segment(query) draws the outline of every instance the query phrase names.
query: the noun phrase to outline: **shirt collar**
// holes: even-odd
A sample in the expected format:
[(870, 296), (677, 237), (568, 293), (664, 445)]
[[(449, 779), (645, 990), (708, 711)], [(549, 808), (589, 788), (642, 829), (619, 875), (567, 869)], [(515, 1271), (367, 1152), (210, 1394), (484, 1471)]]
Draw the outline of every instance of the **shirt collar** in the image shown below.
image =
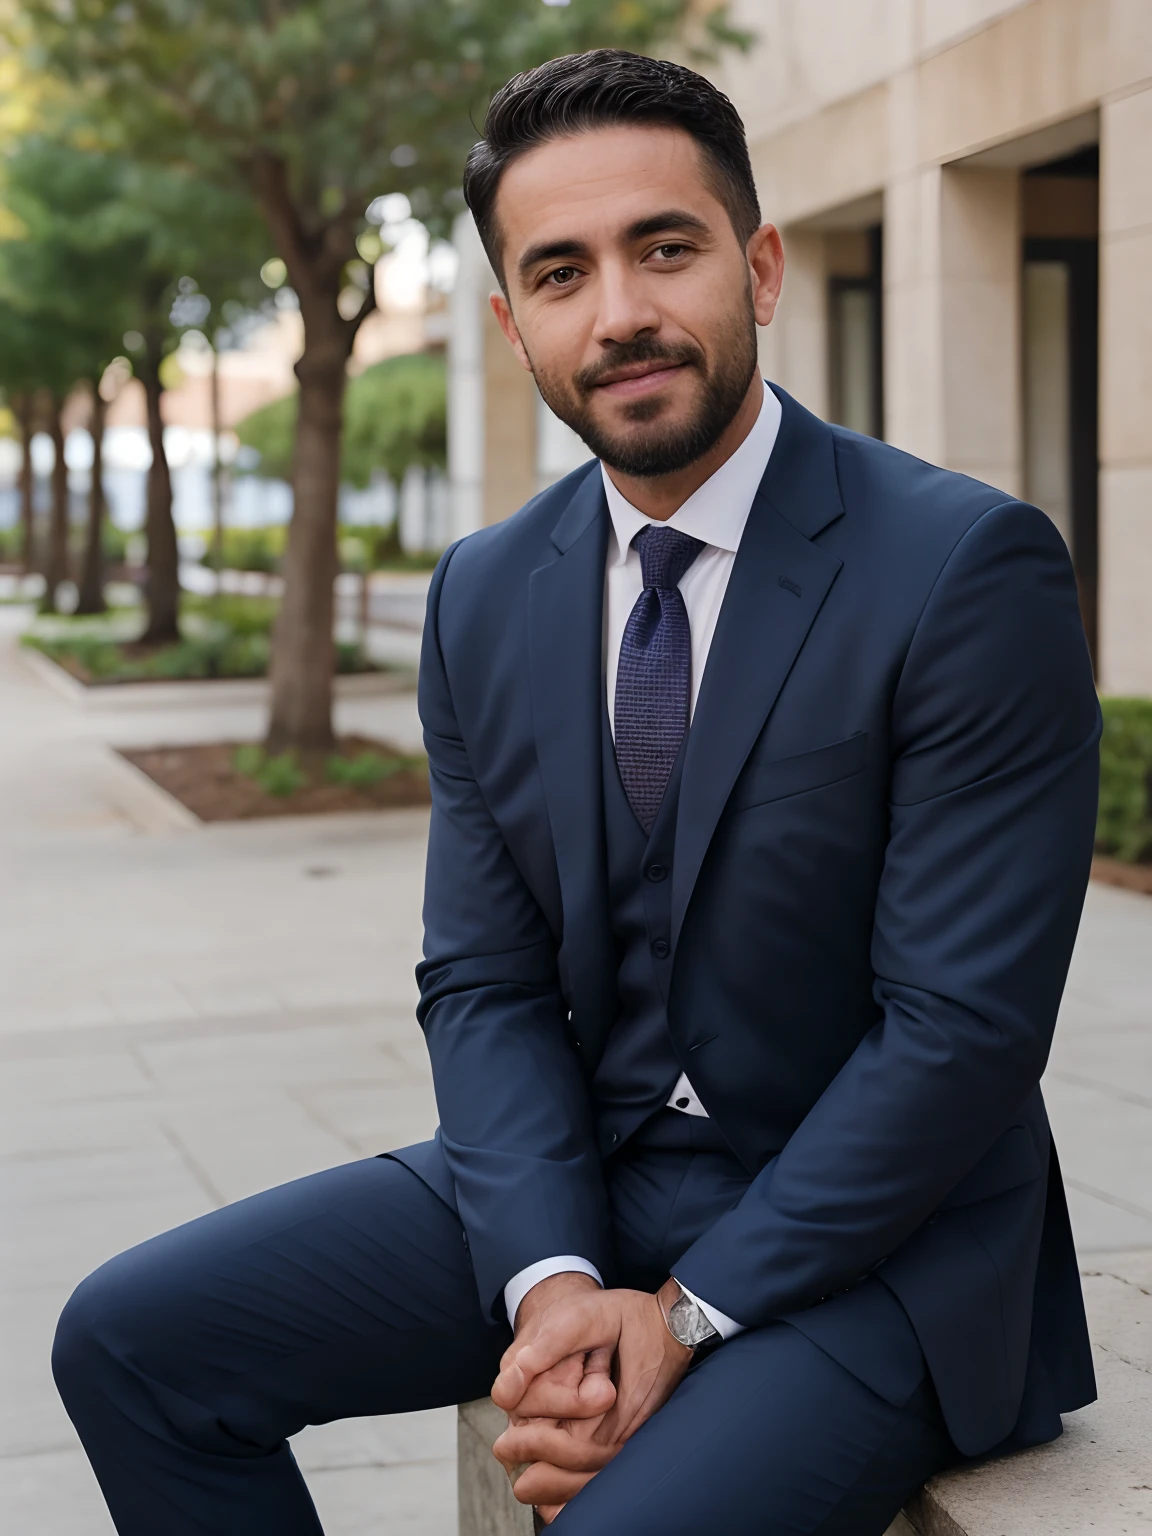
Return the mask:
[(693, 493), (671, 517), (662, 523), (650, 518), (633, 506), (617, 489), (602, 463), (601, 470), (614, 537), (614, 547), (609, 550), (609, 565), (623, 565), (632, 541), (640, 530), (648, 525), (670, 527), (734, 554), (737, 550), (758, 488), (765, 471), (778, 434), (782, 412), (778, 397), (765, 385), (760, 411), (749, 433), (729, 458)]

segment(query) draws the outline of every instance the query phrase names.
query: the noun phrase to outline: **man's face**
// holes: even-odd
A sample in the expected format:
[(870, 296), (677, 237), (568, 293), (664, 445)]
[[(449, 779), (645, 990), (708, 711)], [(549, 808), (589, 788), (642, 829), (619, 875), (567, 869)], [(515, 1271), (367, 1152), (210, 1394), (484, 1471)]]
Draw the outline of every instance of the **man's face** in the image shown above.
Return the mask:
[(514, 161), (501, 180), (496, 206), (508, 298), (493, 296), (495, 314), (552, 409), (610, 466), (635, 476), (658, 476), (680, 470), (714, 447), (746, 395), (756, 368), (756, 323), (770, 320), (779, 284), (779, 239), (768, 225), (744, 249), (727, 211), (705, 176), (700, 152), (689, 134), (670, 127), (629, 126), (592, 131), (543, 144)]

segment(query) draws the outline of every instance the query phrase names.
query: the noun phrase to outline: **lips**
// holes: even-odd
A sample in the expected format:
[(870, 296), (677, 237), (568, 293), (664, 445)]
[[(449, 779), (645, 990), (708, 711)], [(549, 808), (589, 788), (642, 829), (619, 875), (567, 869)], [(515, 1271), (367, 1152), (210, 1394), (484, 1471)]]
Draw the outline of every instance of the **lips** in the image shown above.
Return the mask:
[(619, 396), (630, 396), (644, 393), (660, 388), (671, 379), (674, 374), (689, 365), (683, 361), (662, 359), (652, 360), (613, 370), (597, 382), (595, 387)]

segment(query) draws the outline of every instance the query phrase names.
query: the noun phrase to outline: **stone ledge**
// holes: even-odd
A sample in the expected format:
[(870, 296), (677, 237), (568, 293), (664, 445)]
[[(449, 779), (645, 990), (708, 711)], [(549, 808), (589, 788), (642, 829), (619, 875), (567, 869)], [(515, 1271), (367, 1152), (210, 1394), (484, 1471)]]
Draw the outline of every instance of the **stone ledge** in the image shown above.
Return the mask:
[[(1134, 1251), (1088, 1259), (1082, 1267), (1100, 1401), (1067, 1419), (1063, 1437), (1052, 1444), (984, 1465), (960, 1469), (932, 1480), (891, 1527), (886, 1536), (1121, 1536), (1152, 1536), (1152, 1251)], [(504, 1473), (491, 1455), (491, 1446), (506, 1420), (488, 1399), (462, 1405), (459, 1416), (460, 1536), (534, 1536), (530, 1512), (514, 1500)]]
[(1054, 1443), (981, 1466), (960, 1469), (932, 1480), (906, 1511), (917, 1536), (1111, 1536), (1152, 1533), (1152, 1251), (1137, 1251), (1085, 1259), (1082, 1268), (1100, 1401), (1066, 1419), (1064, 1436)]
[(492, 1446), (506, 1426), (506, 1416), (486, 1397), (461, 1405), (458, 1414), (458, 1476), (459, 1536), (534, 1536), (534, 1523), (531, 1510), (514, 1499), (505, 1471), (492, 1455)]

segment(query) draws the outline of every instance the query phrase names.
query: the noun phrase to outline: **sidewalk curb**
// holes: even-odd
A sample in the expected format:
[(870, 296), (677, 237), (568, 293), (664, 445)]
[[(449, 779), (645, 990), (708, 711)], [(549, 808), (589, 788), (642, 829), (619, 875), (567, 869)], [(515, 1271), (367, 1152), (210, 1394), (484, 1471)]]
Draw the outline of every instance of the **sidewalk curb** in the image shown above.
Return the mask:
[(186, 831), (204, 826), (200, 818), (113, 747), (105, 746), (105, 756), (116, 764), (126, 793), (120, 807), (140, 830), (149, 834), (172, 831)]
[[(86, 714), (120, 709), (188, 707), (200, 708), (207, 704), (264, 704), (270, 697), (270, 681), (266, 678), (216, 679), (193, 679), (175, 682), (140, 682), (89, 686), (82, 683), (46, 655), (33, 647), (19, 646), (19, 654), (25, 667), (47, 686)], [(391, 671), (337, 675), (333, 680), (334, 699), (380, 697), (415, 691), (416, 668), (397, 668)]]
[(24, 667), (54, 691), (74, 705), (84, 706), (87, 689), (78, 680), (36, 648), (17, 642), (16, 651)]

